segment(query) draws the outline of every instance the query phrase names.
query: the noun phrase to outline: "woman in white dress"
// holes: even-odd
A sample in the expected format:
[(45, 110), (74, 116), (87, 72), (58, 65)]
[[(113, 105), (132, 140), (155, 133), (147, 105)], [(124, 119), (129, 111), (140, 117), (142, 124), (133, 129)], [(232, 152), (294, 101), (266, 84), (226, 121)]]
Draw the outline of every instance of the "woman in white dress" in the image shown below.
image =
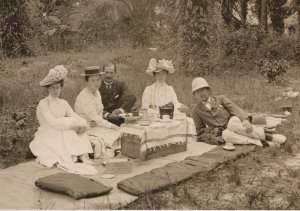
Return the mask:
[(85, 76), (86, 86), (79, 94), (76, 99), (75, 104), (75, 111), (79, 116), (83, 118), (89, 123), (90, 127), (87, 131), (88, 135), (98, 137), (100, 141), (102, 153), (103, 154), (106, 147), (113, 148), (118, 148), (119, 144), (118, 142), (120, 135), (119, 131), (119, 127), (109, 122), (103, 118), (103, 106), (99, 89), (101, 84), (100, 67), (98, 66), (94, 66), (85, 68), (85, 73), (80, 75)]
[(143, 94), (142, 99), (142, 107), (147, 109), (158, 110), (159, 106), (162, 106), (171, 103), (174, 105), (174, 113), (182, 112), (187, 112), (187, 107), (178, 101), (177, 96), (172, 86), (169, 86), (166, 82), (167, 77), (169, 73), (173, 73), (175, 71), (171, 60), (165, 60), (163, 59), (158, 61), (154, 58), (152, 58), (149, 63), (149, 67), (147, 68), (146, 73), (154, 77), (155, 81), (152, 85), (146, 87)]
[(30, 144), (30, 148), (33, 154), (36, 156), (39, 163), (45, 166), (50, 167), (57, 163), (72, 163), (76, 162), (78, 158), (86, 164), (92, 164), (91, 160), (89, 159), (88, 154), (93, 152), (92, 147), (85, 132), (88, 126), (86, 121), (78, 116), (73, 110), (67, 101), (59, 98), (63, 85), (63, 84), (68, 72), (62, 65), (59, 65), (50, 70), (47, 76), (40, 82), (40, 86), (45, 88), (48, 93), (48, 96), (40, 101), (37, 107), (36, 113), (38, 121), (40, 125), (37, 132), (36, 131), (34, 139)]
[[(188, 107), (178, 101), (177, 96), (172, 86), (168, 85), (166, 82), (168, 74), (174, 73), (175, 69), (174, 68), (171, 60), (167, 60), (163, 59), (161, 60), (157, 60), (154, 58), (150, 58), (149, 65), (146, 71), (147, 74), (154, 76), (155, 82), (151, 85), (146, 87), (143, 94), (142, 99), (142, 108), (148, 109), (148, 113), (159, 113), (159, 107), (169, 104), (174, 104), (174, 115), (179, 115), (180, 113), (184, 115), (188, 111)], [(186, 117), (188, 124), (188, 134), (192, 136), (196, 136), (196, 131), (194, 123), (192, 118)]]

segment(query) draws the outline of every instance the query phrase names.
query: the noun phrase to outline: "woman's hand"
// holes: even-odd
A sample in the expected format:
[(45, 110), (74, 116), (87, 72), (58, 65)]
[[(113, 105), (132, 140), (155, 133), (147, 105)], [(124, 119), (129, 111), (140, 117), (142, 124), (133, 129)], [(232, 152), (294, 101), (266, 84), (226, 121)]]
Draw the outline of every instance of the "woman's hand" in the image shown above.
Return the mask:
[(242, 123), (245, 128), (246, 128), (246, 132), (248, 133), (252, 133), (253, 131), (253, 127), (251, 123), (247, 120), (243, 120)]
[(90, 123), (90, 127), (96, 127), (97, 125), (96, 121), (93, 121), (93, 120), (88, 123)]
[(87, 129), (87, 127), (81, 126), (73, 126), (71, 129), (77, 133), (79, 135), (83, 134)]
[(179, 111), (183, 113), (186, 113), (188, 111), (188, 107), (184, 105), (180, 105), (182, 106), (178, 108)]

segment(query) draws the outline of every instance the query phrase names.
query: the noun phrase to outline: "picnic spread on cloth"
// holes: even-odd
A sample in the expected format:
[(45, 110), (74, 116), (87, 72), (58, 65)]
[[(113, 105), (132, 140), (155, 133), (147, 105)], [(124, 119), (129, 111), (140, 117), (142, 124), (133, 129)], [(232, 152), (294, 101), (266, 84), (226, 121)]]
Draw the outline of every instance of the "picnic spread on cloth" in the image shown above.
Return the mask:
[(121, 124), (121, 151), (122, 155), (124, 155), (135, 158), (139, 158), (142, 160), (147, 160), (152, 158), (164, 156), (188, 150), (187, 149), (187, 145), (188, 139), (191, 139), (193, 134), (189, 133), (188, 128), (189, 124), (186, 118), (185, 119), (177, 120), (173, 119), (166, 123), (162, 122), (153, 122), (148, 126), (143, 126), (139, 124)]

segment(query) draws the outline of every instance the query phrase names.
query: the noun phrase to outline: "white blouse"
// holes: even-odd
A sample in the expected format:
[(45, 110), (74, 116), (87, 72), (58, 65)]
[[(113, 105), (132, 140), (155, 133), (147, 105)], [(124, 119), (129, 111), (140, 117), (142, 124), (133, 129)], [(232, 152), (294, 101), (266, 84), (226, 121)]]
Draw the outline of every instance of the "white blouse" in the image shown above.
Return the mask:
[(172, 86), (170, 86), (165, 83), (161, 83), (155, 82), (155, 83), (145, 88), (142, 98), (142, 107), (155, 109), (161, 106), (171, 102), (173, 103), (175, 108), (182, 106), (182, 105), (178, 100), (175, 92)]
[(88, 88), (84, 88), (79, 94), (76, 99), (75, 106), (75, 112), (81, 117), (87, 120), (88, 121), (94, 121), (98, 124), (96, 125), (107, 128), (111, 128), (113, 124), (103, 119), (103, 106), (101, 96), (99, 91), (97, 90), (95, 94), (92, 93)]
[[(62, 99), (56, 98), (54, 98), (50, 96), (48, 96), (40, 101), (36, 112), (37, 118), (40, 125), (40, 126), (44, 126), (48, 125), (54, 128), (59, 130), (63, 130), (70, 129), (75, 126), (88, 126), (85, 120), (81, 118), (76, 114), (68, 103), (68, 102)], [(73, 118), (68, 118), (71, 117)]]
[(36, 113), (38, 121), (40, 125), (37, 132), (35, 134), (34, 139), (29, 146), (32, 152), (37, 158), (40, 164), (49, 167), (53, 166), (56, 162), (73, 162), (72, 156), (77, 156), (93, 152), (91, 145), (87, 136), (85, 133), (78, 135), (72, 128), (76, 126), (89, 127), (85, 119), (79, 117), (65, 100), (49, 96), (39, 101)]

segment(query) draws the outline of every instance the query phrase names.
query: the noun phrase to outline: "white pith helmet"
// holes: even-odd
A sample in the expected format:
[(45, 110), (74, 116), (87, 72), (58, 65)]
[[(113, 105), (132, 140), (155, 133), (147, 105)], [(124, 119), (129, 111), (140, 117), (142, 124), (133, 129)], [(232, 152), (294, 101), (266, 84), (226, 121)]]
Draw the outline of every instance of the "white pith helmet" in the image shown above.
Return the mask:
[(199, 89), (207, 87), (210, 88), (210, 87), (205, 79), (201, 77), (199, 77), (195, 78), (192, 82), (192, 93), (195, 93), (193, 92)]

